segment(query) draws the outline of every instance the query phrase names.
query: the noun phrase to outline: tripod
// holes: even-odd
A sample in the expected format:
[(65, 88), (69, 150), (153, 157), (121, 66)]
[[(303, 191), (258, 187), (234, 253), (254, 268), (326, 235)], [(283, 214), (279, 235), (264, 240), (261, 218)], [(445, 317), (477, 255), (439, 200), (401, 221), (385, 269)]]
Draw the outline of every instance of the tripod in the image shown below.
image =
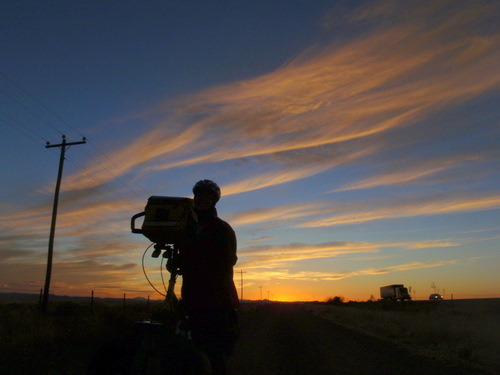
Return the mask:
[[(174, 291), (177, 277), (180, 273), (178, 258), (180, 250), (175, 245), (155, 244), (152, 257), (157, 258), (163, 253), (163, 258), (167, 260), (166, 268), (170, 272), (170, 276), (161, 315), (153, 319), (146, 320), (134, 323), (133, 332), (125, 337), (108, 342), (92, 357), (87, 371), (87, 375), (109, 375), (113, 374), (134, 375), (162, 374), (169, 375), (208, 375), (212, 374), (210, 362), (207, 357), (190, 339), (189, 324), (186, 320)], [(146, 277), (155, 290), (156, 290), (149, 280), (145, 272)]]

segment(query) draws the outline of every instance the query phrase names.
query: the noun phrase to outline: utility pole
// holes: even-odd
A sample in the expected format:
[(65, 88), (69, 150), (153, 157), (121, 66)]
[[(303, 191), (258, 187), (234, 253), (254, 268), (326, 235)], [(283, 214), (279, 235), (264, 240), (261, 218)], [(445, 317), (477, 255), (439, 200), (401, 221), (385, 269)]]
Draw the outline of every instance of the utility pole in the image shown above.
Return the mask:
[(52, 267), (53, 249), (55, 232), (56, 220), (60, 187), (65, 157), (66, 148), (73, 145), (86, 144), (85, 136), (82, 141), (67, 143), (65, 135), (62, 135), (62, 144), (51, 145), (50, 142), (47, 142), (46, 148), (60, 147), (61, 151), (59, 165), (58, 174), (53, 205), (51, 225), (49, 240), (47, 264), (44, 291), (42, 302), (42, 311), (46, 313), (48, 303), (50, 283)]
[(260, 290), (260, 299), (262, 302), (262, 286), (259, 286)]
[(236, 271), (240, 273), (241, 279), (241, 289), (240, 298), (242, 304), (243, 302), (243, 273), (246, 273), (246, 271), (240, 270), (241, 271)]

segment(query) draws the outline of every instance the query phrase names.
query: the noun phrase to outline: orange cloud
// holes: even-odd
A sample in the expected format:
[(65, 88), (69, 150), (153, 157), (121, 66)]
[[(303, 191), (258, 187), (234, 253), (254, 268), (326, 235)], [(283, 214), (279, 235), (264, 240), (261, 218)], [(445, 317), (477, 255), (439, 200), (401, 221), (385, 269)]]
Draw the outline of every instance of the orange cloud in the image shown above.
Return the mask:
[[(410, 126), (425, 117), (496, 88), (500, 81), (496, 62), (500, 59), (499, 45), (500, 36), (481, 26), (493, 13), (489, 7), (472, 3), (466, 9), (442, 8), (431, 17), (423, 17), (430, 9), (416, 2), (411, 6), (393, 3), (383, 6), (399, 10), (388, 14), (408, 13), (408, 17), (399, 17), (341, 47), (337, 45), (307, 50), (303, 55), (277, 70), (262, 76), (213, 88), (167, 102), (149, 114), (152, 129), (147, 134), (108, 154), (107, 158), (70, 177), (65, 189), (79, 189), (104, 183), (117, 178), (102, 168), (116, 170), (118, 174), (141, 170), (153, 171), (197, 164), (247, 158), (263, 157), (273, 160), (276, 154), (369, 139), (374, 144), (373, 136), (391, 130)], [(334, 153), (321, 165), (307, 171), (300, 169), (301, 160), (295, 161), (297, 173), (286, 169), (269, 183), (258, 182), (258, 175), (251, 181), (237, 181), (230, 185), (230, 192), (246, 191), (291, 181), (313, 175), (339, 163), (338, 156)], [(352, 20), (368, 20), (382, 15), (377, 6), (346, 18)], [(282, 170), (277, 164), (274, 170)]]
[(481, 197), (455, 197), (451, 196), (439, 197), (430, 197), (422, 198), (408, 202), (402, 201), (385, 205), (376, 203), (344, 207), (345, 212), (305, 221), (297, 225), (297, 227), (323, 227), (339, 225), (348, 225), (355, 224), (377, 220), (432, 215), (445, 214), (461, 212), (470, 212), (500, 208), (500, 196), (496, 195)]
[[(421, 216), (445, 214), (463, 212), (471, 212), (485, 210), (496, 209), (500, 207), (500, 196), (496, 195), (476, 196), (443, 195), (443, 196), (412, 198), (413, 199), (385, 202), (387, 201), (376, 201), (350, 204), (346, 205), (333, 201), (323, 201), (272, 207), (241, 212), (230, 216), (230, 221), (236, 226), (241, 226), (259, 223), (264, 226), (270, 223), (276, 223), (294, 221), (288, 224), (300, 228), (310, 228), (340, 225), (350, 225), (377, 220)], [(306, 219), (314, 216), (318, 217), (314, 219)]]
[(448, 171), (462, 166), (487, 160), (485, 157), (477, 154), (473, 155), (462, 155), (458, 154), (450, 157), (443, 157), (439, 156), (425, 161), (417, 161), (411, 165), (407, 165), (407, 163), (397, 160), (386, 166), (387, 172), (383, 172), (373, 177), (369, 177), (332, 191), (333, 192), (339, 192), (352, 190), (373, 188), (383, 186), (388, 186), (413, 183), (419, 180), (429, 179), (436, 176), (441, 172)]
[(259, 224), (263, 224), (267, 222), (283, 222), (288, 220), (305, 216), (308, 216), (328, 211), (324, 211), (324, 204), (320, 203), (306, 203), (302, 204), (296, 204), (259, 209), (255, 209), (248, 211), (237, 213), (230, 216), (231, 223), (235, 226), (240, 226), (259, 223)]
[(365, 254), (370, 254), (379, 253), (381, 248), (396, 248), (412, 250), (417, 249), (447, 247), (458, 246), (462, 244), (457, 241), (443, 240), (428, 240), (424, 241), (390, 242), (371, 243), (363, 242), (337, 241), (311, 245), (302, 243), (297, 243), (285, 245), (261, 246), (248, 246), (239, 249), (239, 258), (238, 267), (248, 269), (278, 269), (297, 261), (315, 259), (336, 257), (340, 255)]
[(300, 244), (295, 244), (271, 246), (257, 246), (244, 248), (239, 250), (239, 255), (241, 260), (237, 266), (246, 269), (251, 268), (276, 268), (286, 263), (309, 259), (325, 258), (334, 257), (343, 254), (370, 253), (378, 252), (378, 245), (366, 243), (348, 242), (331, 242), (316, 245)]
[(416, 262), (375, 269), (371, 268), (357, 270), (346, 272), (340, 272), (336, 273), (332, 272), (319, 272), (309, 271), (291, 272), (285, 269), (269, 271), (263, 269), (261, 270), (253, 270), (246, 275), (246, 279), (250, 281), (267, 281), (275, 279), (280, 280), (321, 281), (333, 281), (358, 276), (377, 275), (395, 272), (420, 269), (445, 266), (458, 263), (456, 260), (448, 260), (446, 261), (440, 261), (424, 263), (425, 262)]

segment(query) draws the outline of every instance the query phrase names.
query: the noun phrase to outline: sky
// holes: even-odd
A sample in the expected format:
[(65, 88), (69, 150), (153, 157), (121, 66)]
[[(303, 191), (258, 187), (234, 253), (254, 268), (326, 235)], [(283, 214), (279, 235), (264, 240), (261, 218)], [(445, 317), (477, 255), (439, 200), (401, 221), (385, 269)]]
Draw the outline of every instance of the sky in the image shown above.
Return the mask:
[(434, 0), (404, 1), (150, 1), (1, 1), (0, 60), (0, 176), (0, 292), (39, 293), (45, 282), (49, 234), (60, 150), (44, 146), (60, 144), (64, 134), (68, 142), (88, 141), (67, 149), (59, 200), (50, 292), (61, 295), (114, 297), (120, 296), (161, 298), (144, 276), (162, 293), (163, 263), (150, 257), (148, 238), (130, 232), (130, 218), (143, 210), (150, 195), (192, 197), (191, 187), (200, 179), (212, 179), (220, 185), (223, 195), (217, 206), (219, 216), (231, 224), (238, 238), (238, 262), (235, 267), (235, 284), (243, 299), (293, 301), (325, 300), (338, 295), (357, 302), (379, 297), (380, 286), (403, 283), (417, 300), (437, 291), (447, 298), (500, 298), (500, 125), (500, 32), (500, 5), (497, 1)]

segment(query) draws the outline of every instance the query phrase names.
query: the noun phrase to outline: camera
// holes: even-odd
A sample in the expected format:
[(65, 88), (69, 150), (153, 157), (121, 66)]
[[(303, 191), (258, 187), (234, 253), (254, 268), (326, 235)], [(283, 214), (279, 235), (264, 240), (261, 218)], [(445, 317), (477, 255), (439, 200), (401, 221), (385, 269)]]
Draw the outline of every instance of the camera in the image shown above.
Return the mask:
[[(138, 233), (143, 235), (156, 244), (180, 246), (196, 234), (197, 226), (197, 217), (194, 208), (194, 202), (192, 198), (160, 196), (151, 196), (148, 200), (144, 211), (134, 215), (131, 219), (131, 229), (132, 233)], [(136, 228), (136, 219), (144, 216), (144, 220), (141, 228)]]

